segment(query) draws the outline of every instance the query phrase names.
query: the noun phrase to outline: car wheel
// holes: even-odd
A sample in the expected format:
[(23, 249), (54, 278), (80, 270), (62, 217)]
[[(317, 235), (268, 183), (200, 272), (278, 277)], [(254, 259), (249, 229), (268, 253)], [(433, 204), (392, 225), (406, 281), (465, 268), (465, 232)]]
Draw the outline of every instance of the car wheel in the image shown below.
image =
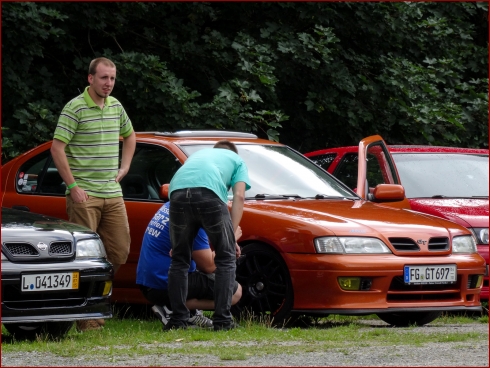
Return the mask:
[(232, 309), (233, 315), (239, 318), (244, 318), (251, 315), (263, 317), (270, 316), (272, 320), (268, 321), (273, 325), (281, 325), (288, 321), (292, 308), (294, 299), (292, 285), (288, 269), (281, 256), (275, 251), (262, 244), (251, 244), (243, 248), (242, 253), (245, 257), (244, 261), (238, 264), (237, 269), (236, 278), (242, 287), (242, 296), (240, 300)]
[(68, 332), (72, 327), (74, 323), (73, 321), (64, 321), (60, 322), (49, 322), (29, 323), (25, 323), (3, 324), (7, 330), (15, 339), (20, 340), (34, 340), (39, 336), (44, 334), (48, 336), (53, 339), (59, 339), (65, 337)]
[(380, 313), (376, 315), (385, 322), (391, 325), (399, 327), (407, 327), (412, 325), (421, 326), (429, 323), (433, 321), (439, 317), (442, 313), (442, 311), (434, 311), (430, 312), (411, 312), (389, 313)]

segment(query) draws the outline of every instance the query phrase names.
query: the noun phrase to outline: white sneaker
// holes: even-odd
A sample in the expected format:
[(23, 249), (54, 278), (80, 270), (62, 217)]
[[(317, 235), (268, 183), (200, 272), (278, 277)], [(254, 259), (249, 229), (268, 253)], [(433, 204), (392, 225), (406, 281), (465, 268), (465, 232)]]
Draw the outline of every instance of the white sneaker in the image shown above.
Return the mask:
[(189, 327), (194, 326), (205, 328), (213, 328), (213, 324), (212, 320), (203, 315), (203, 312), (200, 310), (196, 310), (196, 311), (195, 315), (188, 319), (188, 321)]
[(163, 306), (154, 305), (151, 309), (163, 325), (163, 326), (167, 325), (168, 322), (172, 313), (165, 305)]

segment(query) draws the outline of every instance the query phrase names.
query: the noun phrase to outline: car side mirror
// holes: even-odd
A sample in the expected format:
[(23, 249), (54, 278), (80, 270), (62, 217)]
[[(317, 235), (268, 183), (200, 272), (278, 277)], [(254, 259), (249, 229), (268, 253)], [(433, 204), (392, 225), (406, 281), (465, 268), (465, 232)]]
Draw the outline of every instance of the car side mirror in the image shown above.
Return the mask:
[(165, 201), (168, 201), (169, 199), (169, 185), (168, 183), (166, 184), (161, 185), (159, 192), (159, 198)]
[(374, 189), (373, 194), (372, 192), (374, 202), (389, 202), (402, 201), (405, 199), (405, 195), (404, 186), (397, 184), (378, 184)]

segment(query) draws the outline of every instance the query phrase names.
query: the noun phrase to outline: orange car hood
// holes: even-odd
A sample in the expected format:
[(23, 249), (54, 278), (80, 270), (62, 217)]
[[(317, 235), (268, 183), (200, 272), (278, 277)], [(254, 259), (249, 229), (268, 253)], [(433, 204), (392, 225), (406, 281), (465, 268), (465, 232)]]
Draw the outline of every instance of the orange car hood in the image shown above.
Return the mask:
[[(356, 236), (377, 237), (389, 244), (388, 237), (412, 238), (416, 241), (426, 241), (433, 237), (451, 237), (450, 233), (454, 235), (470, 234), (468, 230), (455, 223), (431, 216), (413, 212), (409, 210), (389, 208), (361, 200), (354, 201), (346, 200), (312, 200), (301, 199), (291, 200), (246, 201), (241, 225), (245, 235), (241, 240), (252, 234), (256, 235), (266, 230), (269, 237), (277, 232), (277, 241), (290, 251), (303, 251), (308, 252), (312, 250), (312, 238), (323, 236)], [(285, 245), (291, 240), (295, 244), (291, 248)]]

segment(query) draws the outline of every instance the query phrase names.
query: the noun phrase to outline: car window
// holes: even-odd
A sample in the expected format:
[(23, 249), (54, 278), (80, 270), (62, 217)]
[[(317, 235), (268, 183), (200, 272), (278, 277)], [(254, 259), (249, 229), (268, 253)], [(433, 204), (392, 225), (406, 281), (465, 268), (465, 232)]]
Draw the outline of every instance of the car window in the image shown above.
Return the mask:
[[(318, 194), (329, 196), (345, 197), (358, 199), (358, 197), (331, 175), (311, 162), (309, 159), (286, 146), (242, 144), (237, 144), (238, 152), (247, 165), (251, 185), (251, 189), (245, 193), (248, 198), (261, 194), (284, 196), (297, 196), (305, 198), (313, 198)], [(213, 146), (209, 145), (187, 145), (181, 147), (186, 154), (190, 155), (200, 149)]]
[(402, 183), (405, 189), (407, 198), (417, 198), (437, 196), (460, 197), (488, 197), (489, 193), (489, 155), (477, 155), (442, 153), (392, 153)]
[(397, 176), (389, 158), (389, 154), (385, 150), (384, 146), (377, 142), (369, 145), (367, 152), (367, 179), (370, 187), (375, 187), (379, 184), (398, 184)]
[(335, 153), (329, 153), (325, 154), (322, 154), (318, 155), (310, 159), (325, 170), (328, 171), (328, 169), (336, 157), (338, 155)]
[(51, 195), (65, 195), (66, 187), (50, 155), (50, 151), (47, 150), (24, 163), (17, 174), (17, 183), (16, 188), (18, 192), (25, 193), (39, 193)]
[(357, 187), (358, 167), (358, 153), (348, 153), (343, 156), (341, 161), (336, 168), (333, 174), (336, 177), (350, 188), (353, 189)]
[(162, 184), (169, 183), (176, 171), (180, 168), (181, 164), (172, 152), (163, 147), (159, 146), (144, 144), (137, 144), (128, 174), (121, 180), (121, 185), (124, 199), (150, 199), (159, 200), (159, 189)]
[[(394, 169), (391, 164), (387, 154), (381, 145), (377, 144), (373, 144), (368, 147), (367, 156), (367, 174), (366, 172), (369, 187), (373, 188), (380, 184), (398, 184), (398, 182)], [(358, 153), (346, 153), (334, 172), (333, 175), (346, 184), (349, 188), (353, 189), (357, 187), (358, 169)]]

